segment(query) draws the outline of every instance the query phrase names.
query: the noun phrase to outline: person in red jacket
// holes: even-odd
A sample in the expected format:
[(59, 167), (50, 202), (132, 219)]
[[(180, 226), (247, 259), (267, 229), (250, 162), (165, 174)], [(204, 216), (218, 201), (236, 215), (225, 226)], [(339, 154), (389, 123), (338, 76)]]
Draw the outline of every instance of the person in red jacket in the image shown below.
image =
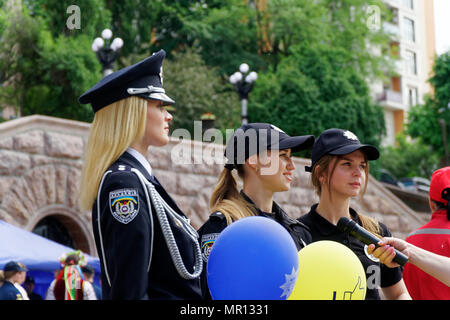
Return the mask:
[[(431, 179), (429, 195), (429, 204), (432, 212), (432, 216), (430, 221), (410, 234), (406, 239), (406, 241), (418, 247), (442, 256), (450, 257), (450, 206), (449, 202), (450, 198), (450, 167), (444, 167), (434, 172)], [(409, 263), (405, 265), (403, 275), (404, 281), (411, 296), (415, 300), (450, 300), (450, 287), (433, 277), (429, 275), (414, 265)]]

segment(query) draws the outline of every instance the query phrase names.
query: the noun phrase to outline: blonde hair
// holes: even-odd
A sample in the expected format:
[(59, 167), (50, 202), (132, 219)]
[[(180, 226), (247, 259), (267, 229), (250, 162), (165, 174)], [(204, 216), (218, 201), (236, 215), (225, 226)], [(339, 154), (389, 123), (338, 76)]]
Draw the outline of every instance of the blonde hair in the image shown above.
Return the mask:
[(0, 270), (0, 283), (5, 282), (5, 281), (10, 279), (11, 278), (20, 271), (18, 271), (13, 270), (9, 271)]
[(128, 98), (117, 101), (97, 111), (90, 129), (89, 137), (86, 149), (81, 178), (79, 204), (81, 210), (86, 211), (91, 210), (94, 202), (97, 196), (99, 185), (103, 175), (109, 166), (117, 160), (133, 142), (143, 137), (145, 132), (147, 108), (147, 100), (133, 96)]
[[(224, 168), (218, 179), (218, 182), (212, 193), (210, 201), (210, 208), (211, 212), (219, 211), (225, 216), (228, 226), (233, 222), (242, 218), (256, 215), (256, 211), (255, 207), (244, 199), (240, 194), (237, 188), (237, 184), (231, 170)], [(243, 165), (237, 165), (238, 176), (242, 179), (244, 175)]]
[[(341, 157), (327, 154), (317, 161), (312, 170), (311, 178), (311, 182), (315, 190), (320, 198), (322, 191), (322, 187), (319, 178), (323, 176), (327, 179), (326, 183), (329, 191), (330, 190), (331, 178), (336, 168), (337, 164)], [(363, 227), (372, 233), (381, 238), (381, 229), (378, 222), (372, 218), (358, 213), (357, 214), (361, 222)], [(364, 156), (367, 164), (364, 169), (365, 173), (365, 184), (360, 195), (361, 199), (363, 197), (366, 191), (369, 173), (369, 164), (367, 160), (365, 153)], [(331, 171), (328, 170), (332, 164)], [(330, 198), (331, 200), (331, 193)]]

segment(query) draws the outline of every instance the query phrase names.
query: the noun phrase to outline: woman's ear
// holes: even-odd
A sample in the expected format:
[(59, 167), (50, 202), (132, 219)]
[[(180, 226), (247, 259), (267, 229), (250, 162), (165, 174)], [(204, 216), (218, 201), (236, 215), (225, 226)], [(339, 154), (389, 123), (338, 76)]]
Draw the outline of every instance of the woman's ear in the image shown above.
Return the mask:
[(246, 162), (245, 160), (246, 165), (257, 172), (259, 169), (258, 156), (259, 155), (255, 154), (246, 159)]
[(321, 185), (323, 185), (326, 181), (326, 177), (324, 173), (323, 173), (320, 175), (319, 176), (320, 172), (320, 165), (315, 165), (313, 169), (314, 175), (316, 175)]

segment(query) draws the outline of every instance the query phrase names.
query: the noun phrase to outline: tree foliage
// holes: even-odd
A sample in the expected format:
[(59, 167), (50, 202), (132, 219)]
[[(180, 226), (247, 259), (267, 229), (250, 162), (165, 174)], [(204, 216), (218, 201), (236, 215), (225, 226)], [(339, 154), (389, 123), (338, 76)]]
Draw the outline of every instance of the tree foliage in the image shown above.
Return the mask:
[[(3, 76), (8, 74), (11, 85), (2, 87), (1, 92), (4, 96), (12, 93), (25, 114), (40, 113), (81, 120), (90, 120), (92, 113), (89, 108), (78, 104), (77, 97), (101, 78), (100, 66), (91, 50), (91, 42), (105, 28), (111, 28), (114, 35), (123, 38), (124, 42), (117, 68), (131, 64), (162, 48), (169, 54), (165, 64), (165, 87), (178, 103), (175, 126), (192, 128), (192, 120), (198, 120), (202, 112), (213, 112), (217, 117), (216, 125), (221, 129), (238, 126), (240, 113), (239, 102), (227, 78), (244, 62), (260, 74), (249, 100), (250, 121), (272, 122), (292, 134), (318, 134), (328, 127), (340, 127), (354, 131), (363, 142), (378, 144), (384, 131), (382, 110), (372, 103), (365, 81), (384, 73), (389, 61), (384, 55), (374, 55), (371, 49), (375, 46), (382, 50), (389, 44), (381, 28), (368, 28), (368, 3), (362, 0), (268, 0), (264, 1), (248, 0), (203, 0), (193, 1), (165, 0), (155, 1), (133, 0), (116, 1), (106, 0), (81, 0), (76, 3), (81, 9), (81, 29), (69, 31), (66, 25), (68, 0), (22, 0), (21, 16), (24, 21), (19, 23), (26, 32), (14, 63), (5, 58), (11, 44), (20, 43), (19, 36), (12, 31), (5, 5), (0, 2), (0, 27), (9, 31), (1, 36), (10, 42), (1, 46), (0, 61)], [(372, 0), (369, 4), (377, 6), (384, 15), (384, 6), (382, 0)], [(9, 72), (7, 66), (14, 66)]]
[(383, 148), (381, 154), (380, 152), (379, 166), (387, 170), (397, 177), (423, 177), (429, 179), (434, 171), (439, 168), (439, 156), (435, 153), (431, 152), (431, 146), (424, 144), (421, 140), (409, 141), (404, 135), (400, 134), (396, 138), (397, 144), (395, 147), (390, 146)]
[[(87, 121), (93, 119), (89, 106), (80, 106), (77, 101), (78, 96), (99, 80), (100, 67), (94, 53), (90, 49), (93, 30), (88, 27), (84, 29), (87, 34), (77, 29), (65, 32), (63, 27), (55, 21), (63, 21), (65, 26), (67, 17), (66, 8), (62, 10), (60, 2), (56, 1), (52, 2), (34, 1), (24, 1), (22, 6), (20, 1), (13, 2), (12, 7), (4, 3), (0, 10), (3, 31), (1, 35), (0, 54), (0, 62), (3, 86), (0, 90), (0, 96), (4, 104), (17, 105), (21, 115), (40, 114)], [(101, 14), (94, 15), (95, 10), (88, 10), (89, 1), (81, 1), (80, 5), (84, 4), (93, 25), (97, 24), (95, 18), (101, 18)], [(10, 54), (12, 47), (15, 54)]]
[(443, 138), (443, 131), (440, 122), (445, 121), (444, 127), (447, 138), (447, 147), (450, 151), (450, 146), (449, 142), (450, 136), (449, 126), (450, 122), (450, 51), (436, 58), (433, 70), (434, 76), (429, 80), (435, 90), (434, 95), (426, 97), (424, 105), (418, 105), (411, 108), (408, 119), (407, 131), (412, 137), (416, 137), (426, 144), (431, 146), (433, 151), (439, 155), (444, 165), (446, 161), (444, 158), (445, 152)]
[(365, 81), (353, 68), (342, 68), (339, 49), (332, 50), (328, 47), (319, 45), (315, 47), (300, 45), (292, 48), (292, 55), (285, 59), (279, 64), (276, 72), (263, 74), (259, 78), (251, 97), (250, 108), (251, 121), (259, 121), (264, 119), (282, 128), (292, 135), (298, 135), (311, 134), (318, 135), (325, 129), (335, 127), (351, 130), (365, 143), (379, 144), (384, 130), (384, 120), (381, 108), (371, 103)]
[(174, 113), (173, 128), (187, 128), (193, 135), (194, 129), (194, 125), (193, 121), (199, 121), (203, 113), (212, 112), (216, 117), (215, 128), (234, 128), (240, 125), (240, 121), (239, 102), (236, 94), (228, 90), (224, 90), (227, 86), (217, 74), (216, 70), (209, 67), (204, 63), (200, 55), (191, 49), (174, 54), (173, 59), (166, 61), (164, 67), (164, 78), (170, 79), (164, 82), (165, 89), (176, 102)]

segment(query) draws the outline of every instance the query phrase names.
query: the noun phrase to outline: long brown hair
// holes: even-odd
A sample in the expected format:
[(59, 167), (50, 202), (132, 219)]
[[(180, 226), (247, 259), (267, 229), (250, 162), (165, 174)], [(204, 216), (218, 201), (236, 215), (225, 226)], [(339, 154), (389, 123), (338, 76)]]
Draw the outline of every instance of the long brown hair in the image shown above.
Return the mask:
[[(312, 171), (311, 178), (311, 182), (318, 196), (320, 197), (322, 190), (321, 181), (320, 183), (319, 177), (324, 176), (326, 177), (328, 190), (330, 190), (331, 180), (335, 170), (338, 162), (341, 158), (340, 156), (331, 155), (327, 154), (317, 161)], [(378, 236), (381, 237), (381, 229), (378, 222), (372, 218), (361, 214), (357, 213), (358, 217), (362, 224), (363, 228), (364, 228)], [(360, 198), (362, 198), (366, 192), (369, 173), (369, 164), (367, 160), (365, 153), (364, 156), (367, 164), (365, 167), (365, 183), (362, 190), (360, 194)], [(330, 172), (329, 170), (330, 166), (332, 166)], [(332, 195), (330, 193), (330, 200)]]
[[(225, 216), (228, 225), (235, 221), (245, 217), (257, 215), (254, 207), (244, 199), (243, 199), (238, 190), (236, 181), (230, 169), (224, 168), (218, 179), (218, 182), (212, 193), (210, 201), (210, 208), (211, 212), (219, 211)], [(237, 165), (237, 171), (240, 178), (243, 179), (244, 173), (243, 165)]]

